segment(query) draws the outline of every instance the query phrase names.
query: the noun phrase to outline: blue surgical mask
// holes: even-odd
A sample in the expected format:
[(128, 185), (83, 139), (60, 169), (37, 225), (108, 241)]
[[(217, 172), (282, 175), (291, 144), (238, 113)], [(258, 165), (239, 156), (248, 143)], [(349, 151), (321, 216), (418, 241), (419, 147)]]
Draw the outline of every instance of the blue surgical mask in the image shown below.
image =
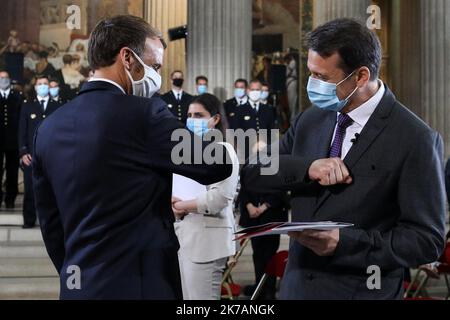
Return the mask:
[(43, 97), (43, 98), (48, 96), (49, 94), (49, 86), (44, 84), (43, 84), (35, 87), (36, 92), (38, 96)]
[(197, 87), (197, 91), (199, 95), (203, 95), (203, 94), (207, 93), (208, 87), (205, 85), (200, 85)]
[(353, 71), (350, 75), (340, 82), (336, 84), (327, 82), (311, 77), (310, 76), (307, 88), (309, 98), (312, 104), (321, 109), (336, 112), (341, 112), (345, 107), (348, 104), (349, 100), (354, 94), (357, 91), (358, 87), (344, 100), (340, 100), (337, 95), (337, 87), (344, 82), (350, 78), (354, 73)]
[(199, 136), (202, 137), (207, 134), (210, 130), (208, 126), (208, 124), (211, 119), (202, 119), (188, 118), (187, 121), (187, 127), (190, 131)]
[(59, 96), (59, 91), (60, 91), (59, 87), (53, 87), (55, 88), (50, 88), (49, 90), (51, 97), (53, 97), (54, 98)]
[(238, 99), (242, 99), (246, 94), (246, 90), (241, 88), (235, 88), (234, 96)]
[(269, 92), (267, 91), (262, 91), (261, 94), (261, 99), (262, 101), (266, 101), (269, 97)]

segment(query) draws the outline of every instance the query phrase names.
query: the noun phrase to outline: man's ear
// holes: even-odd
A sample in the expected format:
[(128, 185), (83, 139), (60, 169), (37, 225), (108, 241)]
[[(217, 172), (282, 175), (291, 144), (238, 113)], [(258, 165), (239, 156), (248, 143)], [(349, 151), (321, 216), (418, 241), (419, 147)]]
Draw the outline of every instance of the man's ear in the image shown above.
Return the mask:
[(134, 59), (133, 55), (130, 50), (126, 48), (122, 48), (119, 53), (119, 58), (127, 70), (131, 71), (131, 67), (134, 61)]
[(357, 83), (358, 87), (362, 88), (363, 87), (370, 81), (371, 75), (369, 68), (365, 67), (361, 67), (357, 73)]

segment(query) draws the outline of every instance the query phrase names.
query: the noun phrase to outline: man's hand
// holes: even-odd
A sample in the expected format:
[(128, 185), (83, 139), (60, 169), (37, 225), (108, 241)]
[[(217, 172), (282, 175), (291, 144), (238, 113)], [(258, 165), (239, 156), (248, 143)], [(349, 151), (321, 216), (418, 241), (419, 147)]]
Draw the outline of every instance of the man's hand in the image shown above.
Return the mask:
[(249, 213), (249, 215), (251, 219), (255, 219), (259, 217), (261, 214), (260, 209), (256, 207), (252, 204), (250, 203), (246, 206)]
[(27, 155), (22, 156), (22, 161), (25, 166), (28, 167), (32, 164), (32, 158), (30, 154), (25, 154)]
[(335, 253), (337, 246), (339, 242), (339, 238), (340, 234), (339, 229), (335, 229), (330, 231), (324, 231), (308, 230), (301, 232), (293, 232), (289, 233), (289, 236), (297, 241), (302, 245), (312, 250), (316, 254), (323, 257), (327, 256), (331, 256)]
[(309, 178), (313, 181), (317, 181), (320, 185), (325, 186), (330, 186), (340, 184), (351, 184), (353, 181), (347, 168), (342, 160), (338, 158), (333, 158), (331, 159), (324, 159), (318, 160), (313, 163), (309, 169)]
[(172, 209), (176, 218), (180, 220), (184, 218), (188, 213), (183, 210), (180, 210), (176, 208), (176, 205), (177, 203), (182, 201), (181, 199), (174, 197), (172, 197)]

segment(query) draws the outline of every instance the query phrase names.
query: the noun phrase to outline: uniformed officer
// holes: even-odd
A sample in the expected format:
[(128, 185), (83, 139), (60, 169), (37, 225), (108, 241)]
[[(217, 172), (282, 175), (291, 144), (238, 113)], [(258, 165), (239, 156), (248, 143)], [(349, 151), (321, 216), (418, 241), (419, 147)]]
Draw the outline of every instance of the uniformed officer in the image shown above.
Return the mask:
[(63, 97), (62, 94), (60, 87), (59, 81), (58, 80), (53, 78), (54, 79), (50, 79), (49, 88), (49, 92), (50, 98), (54, 101), (59, 103), (62, 105), (66, 104), (69, 101)]
[(234, 93), (234, 97), (224, 102), (224, 107), (228, 123), (230, 129), (235, 129), (235, 125), (234, 122), (236, 114), (236, 107), (247, 104), (248, 100), (247, 92), (248, 88), (248, 81), (244, 79), (239, 79), (235, 81), (234, 88), (235, 86)]
[[(22, 94), (16, 91), (11, 88), (11, 80), (9, 74), (5, 71), (0, 71), (0, 146), (0, 181), (3, 181), (3, 169), (6, 168), (6, 194), (3, 198), (3, 186), (0, 182), (0, 205), (4, 200), (6, 209), (14, 209), (15, 205), (15, 201), (18, 193), (18, 179), (19, 159), (18, 132), (20, 113), (23, 101)], [(6, 160), (5, 167), (3, 163), (4, 158)]]
[(24, 185), (25, 189), (24, 196), (23, 211), (24, 223), (23, 228), (27, 229), (35, 226), (36, 220), (36, 216), (33, 191), (32, 186), (32, 170), (31, 166), (33, 145), (34, 145), (34, 134), (39, 125), (56, 110), (62, 105), (51, 99), (49, 92), (49, 79), (45, 76), (38, 76), (36, 79), (35, 92), (36, 90), (36, 98), (32, 101), (25, 103), (21, 111), (19, 130), (19, 150), (22, 167), (24, 171)]
[(255, 80), (250, 83), (248, 91), (248, 102), (241, 107), (236, 109), (235, 124), (235, 128), (244, 130), (254, 129), (258, 132), (263, 129), (270, 130), (275, 128), (275, 119), (273, 111), (271, 107), (261, 102), (262, 85), (260, 81)]
[(168, 105), (169, 109), (172, 113), (179, 121), (185, 125), (187, 120), (187, 116), (189, 105), (193, 98), (193, 96), (183, 91), (184, 76), (182, 71), (177, 70), (177, 71), (172, 72), (171, 76), (172, 84), (172, 89), (161, 97)]

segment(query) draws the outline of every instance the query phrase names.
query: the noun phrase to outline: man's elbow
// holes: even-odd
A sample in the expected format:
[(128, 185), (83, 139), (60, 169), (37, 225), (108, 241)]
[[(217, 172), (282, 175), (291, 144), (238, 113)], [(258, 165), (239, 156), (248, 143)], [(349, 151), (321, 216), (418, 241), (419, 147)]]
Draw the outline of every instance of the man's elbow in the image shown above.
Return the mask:
[(229, 164), (218, 164), (210, 166), (207, 170), (205, 174), (200, 178), (198, 182), (204, 185), (209, 185), (217, 183), (222, 181), (225, 180), (231, 176), (233, 169), (233, 165)]

